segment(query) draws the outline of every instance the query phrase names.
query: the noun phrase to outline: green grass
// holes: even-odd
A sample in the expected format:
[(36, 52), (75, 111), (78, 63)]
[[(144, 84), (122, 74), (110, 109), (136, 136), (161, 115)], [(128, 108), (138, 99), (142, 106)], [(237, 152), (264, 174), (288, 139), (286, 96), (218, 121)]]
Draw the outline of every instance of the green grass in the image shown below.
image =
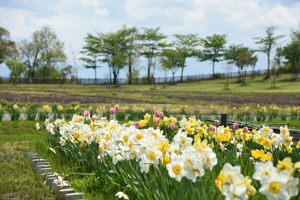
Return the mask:
[(23, 155), (22, 151), (34, 145), (34, 142), (41, 140), (45, 137), (34, 130), (34, 122), (24, 122), (22, 121), (18, 122), (0, 122), (0, 199), (4, 198), (3, 194), (4, 195), (20, 199), (55, 199), (53, 194), (51, 194), (49, 189), (43, 184), (42, 178), (32, 170), (30, 161), (27, 157)]
[(299, 131), (300, 127), (300, 121), (298, 120), (290, 120), (292, 119), (286, 120), (281, 120), (278, 119), (274, 120), (270, 120), (267, 122), (260, 122), (254, 121), (256, 122), (252, 122), (250, 123), (257, 124), (263, 124), (267, 126), (275, 126), (277, 127), (286, 125), (291, 129), (298, 129)]
[(11, 122), (0, 122), (0, 200), (3, 194), (12, 194), (16, 197), (23, 197), (27, 195), (29, 199), (55, 199), (54, 195), (50, 193), (49, 188), (45, 186), (40, 176), (32, 170), (30, 160), (22, 154), (23, 150), (31, 149), (37, 151), (41, 157), (49, 161), (54, 171), (64, 175), (69, 175), (66, 179), (77, 191), (84, 192), (85, 198), (89, 200), (115, 199), (113, 194), (105, 193), (105, 199), (101, 191), (106, 189), (101, 185), (95, 185), (97, 178), (93, 175), (81, 175), (75, 174), (80, 170), (65, 159), (52, 153), (49, 149), (49, 144), (47, 140), (49, 134), (44, 130), (37, 131), (35, 128), (35, 122), (31, 121), (13, 121)]

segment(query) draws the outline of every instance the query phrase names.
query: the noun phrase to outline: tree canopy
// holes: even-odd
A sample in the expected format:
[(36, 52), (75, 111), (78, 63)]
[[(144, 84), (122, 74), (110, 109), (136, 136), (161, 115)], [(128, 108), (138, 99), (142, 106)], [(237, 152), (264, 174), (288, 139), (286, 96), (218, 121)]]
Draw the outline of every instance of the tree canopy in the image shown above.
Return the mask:
[(226, 36), (224, 35), (215, 34), (211, 36), (208, 36), (205, 38), (201, 40), (202, 44), (202, 45), (204, 48), (202, 52), (199, 56), (200, 60), (203, 61), (212, 61), (213, 66), (212, 69), (212, 73), (214, 76), (215, 72), (215, 64), (216, 62), (220, 62), (223, 58), (224, 49), (225, 49), (226, 40)]
[(7, 58), (11, 57), (16, 56), (18, 52), (17, 53), (16, 45), (14, 41), (10, 40), (10, 35), (9, 31), (2, 27), (0, 27), (0, 64), (4, 62)]

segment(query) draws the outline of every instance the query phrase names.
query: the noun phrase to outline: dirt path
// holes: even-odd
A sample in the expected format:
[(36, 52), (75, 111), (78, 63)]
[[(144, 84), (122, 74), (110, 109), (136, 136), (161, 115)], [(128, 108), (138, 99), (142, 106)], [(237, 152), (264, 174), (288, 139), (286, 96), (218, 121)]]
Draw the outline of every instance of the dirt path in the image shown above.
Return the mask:
[(132, 99), (115, 97), (111, 97), (91, 96), (74, 95), (66, 94), (17, 94), (7, 93), (4, 93), (0, 94), (0, 100), (3, 99), (14, 102), (29, 102), (33, 103), (48, 102), (72, 103), (76, 102), (77, 103), (109, 103), (113, 102), (132, 103), (151, 103), (162, 104), (165, 102), (150, 102)]

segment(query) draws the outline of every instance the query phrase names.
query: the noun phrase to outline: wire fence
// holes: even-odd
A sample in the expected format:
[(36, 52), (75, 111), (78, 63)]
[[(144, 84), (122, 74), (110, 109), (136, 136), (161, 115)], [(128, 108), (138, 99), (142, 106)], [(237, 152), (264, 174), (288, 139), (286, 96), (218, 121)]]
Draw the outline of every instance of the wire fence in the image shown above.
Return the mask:
[[(184, 75), (183, 77), (179, 76), (169, 77), (156, 77), (149, 80), (146, 78), (132, 78), (131, 83), (129, 83), (129, 78), (118, 78), (118, 84), (136, 84), (134, 85), (143, 84), (167, 84), (183, 82), (196, 82), (206, 80), (221, 79), (225, 79), (230, 78), (228, 79), (237, 78), (241, 76), (240, 72), (229, 72), (227, 73), (206, 74), (194, 75)], [(15, 84), (67, 84), (90, 85), (112, 85), (113, 83), (112, 78), (95, 78), (97, 79), (89, 78), (61, 78), (57, 79), (49, 78), (9, 78), (0, 78), (0, 84), (10, 83)], [(255, 77), (256, 76), (265, 75), (267, 72), (267, 70), (255, 70), (249, 71), (244, 72), (244, 75), (248, 77), (251, 76)], [(286, 73), (290, 73), (290, 71), (285, 69), (281, 69), (276, 73), (281, 74)]]

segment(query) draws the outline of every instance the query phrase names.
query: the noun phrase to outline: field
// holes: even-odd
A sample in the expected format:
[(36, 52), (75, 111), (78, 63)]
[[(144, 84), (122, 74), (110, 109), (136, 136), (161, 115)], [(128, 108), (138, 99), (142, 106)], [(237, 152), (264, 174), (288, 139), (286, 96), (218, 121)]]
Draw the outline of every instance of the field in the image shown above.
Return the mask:
[(247, 84), (243, 86), (234, 79), (229, 80), (229, 89), (223, 89), (227, 80), (219, 80), (205, 81), (193, 83), (179, 83), (174, 86), (170, 85), (122, 85), (118, 87), (112, 86), (84, 85), (14, 85), (0, 84), (0, 94), (3, 99), (22, 102), (49, 102), (70, 103), (74, 102), (83, 103), (130, 103), (165, 104), (199, 105), (210, 104), (243, 105), (255, 104), (268, 105), (270, 104), (291, 106), (294, 105), (300, 105), (300, 81), (290, 81), (289, 75), (282, 75), (278, 80), (275, 88), (270, 87), (272, 80), (264, 81), (263, 77), (251, 78), (247, 79)]

